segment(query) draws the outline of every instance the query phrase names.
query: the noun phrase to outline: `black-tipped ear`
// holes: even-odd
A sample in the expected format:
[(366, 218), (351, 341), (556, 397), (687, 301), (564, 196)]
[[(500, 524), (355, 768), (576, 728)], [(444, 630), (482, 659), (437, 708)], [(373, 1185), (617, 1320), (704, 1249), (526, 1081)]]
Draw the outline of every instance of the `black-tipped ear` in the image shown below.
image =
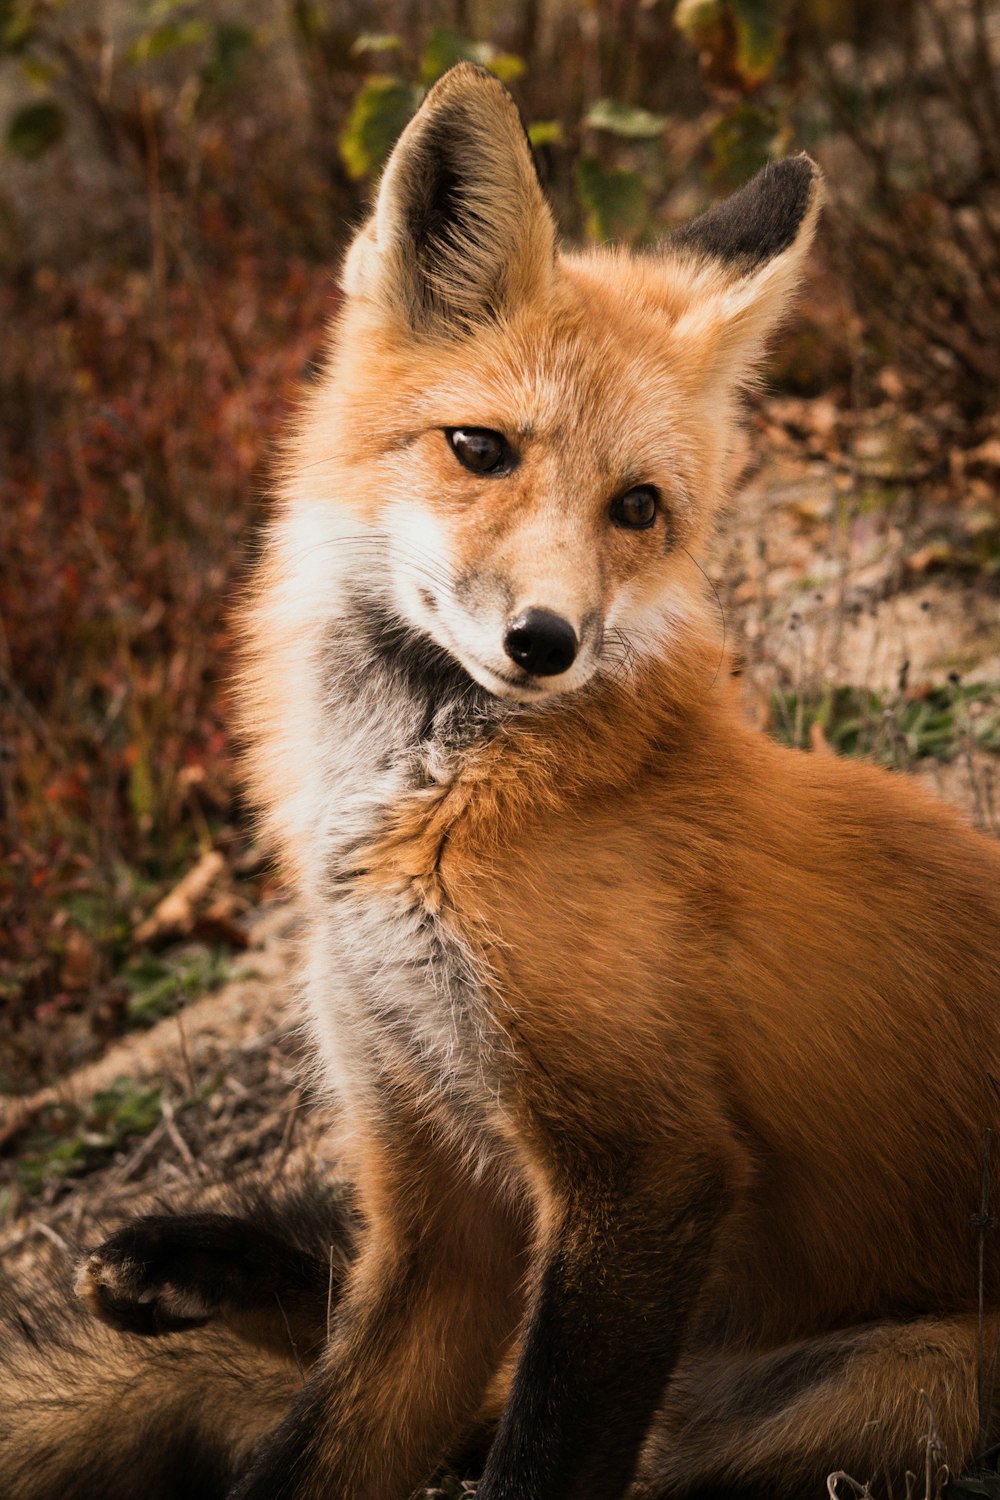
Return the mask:
[(383, 175), (372, 218), (348, 254), (343, 281), (348, 295), (372, 298), (416, 331), (430, 333), (457, 332), (487, 318), (501, 316), (519, 301), (537, 294), (551, 280), (555, 251), (554, 225), (539, 184), (523, 123), (512, 99), (499, 80), (485, 70), (466, 63), (451, 69), (433, 88), (397, 143)]
[(765, 166), (749, 183), (684, 227), (671, 234), (668, 249), (693, 252), (728, 265), (739, 274), (750, 274), (791, 247), (818, 207), (821, 182), (820, 170), (808, 156), (802, 154)]
[(679, 311), (671, 334), (676, 348), (696, 381), (703, 384), (721, 381), (731, 387), (749, 380), (771, 334), (788, 311), (803, 270), (815, 230), (822, 199), (822, 178), (819, 169), (805, 154), (765, 167), (750, 183), (670, 237), (666, 246), (667, 263), (671, 265)]

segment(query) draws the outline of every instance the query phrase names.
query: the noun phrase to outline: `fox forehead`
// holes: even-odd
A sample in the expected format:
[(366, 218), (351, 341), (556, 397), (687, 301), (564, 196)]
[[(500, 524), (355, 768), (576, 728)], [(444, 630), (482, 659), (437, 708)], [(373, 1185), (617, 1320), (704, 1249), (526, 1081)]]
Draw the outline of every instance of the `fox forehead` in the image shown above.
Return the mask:
[[(360, 360), (353, 357), (349, 380), (335, 370), (333, 379), (382, 431), (368, 434), (378, 449), (405, 445), (429, 429), (465, 426), (493, 428), (529, 451), (554, 450), (615, 482), (630, 483), (669, 466), (686, 489), (692, 401), (670, 342), (671, 318), (662, 286), (666, 273), (641, 278), (619, 257), (606, 253), (560, 257), (561, 273), (541, 305), (519, 307), (502, 321), (483, 325), (470, 337), (436, 343), (400, 336)], [(373, 347), (354, 335), (349, 347)]]

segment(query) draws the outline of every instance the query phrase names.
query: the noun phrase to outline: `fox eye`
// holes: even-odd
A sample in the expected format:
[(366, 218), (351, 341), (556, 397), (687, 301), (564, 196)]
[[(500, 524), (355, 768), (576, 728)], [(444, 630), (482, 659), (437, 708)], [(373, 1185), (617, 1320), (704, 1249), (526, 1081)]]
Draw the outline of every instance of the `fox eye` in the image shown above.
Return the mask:
[(648, 485), (640, 485), (629, 490), (615, 499), (610, 506), (610, 518), (616, 526), (629, 529), (647, 529), (653, 525), (657, 513), (659, 494), (655, 487)]
[(485, 428), (466, 427), (445, 429), (445, 436), (453, 452), (463, 466), (478, 474), (498, 474), (508, 472), (513, 466), (514, 456), (505, 439), (500, 433)]

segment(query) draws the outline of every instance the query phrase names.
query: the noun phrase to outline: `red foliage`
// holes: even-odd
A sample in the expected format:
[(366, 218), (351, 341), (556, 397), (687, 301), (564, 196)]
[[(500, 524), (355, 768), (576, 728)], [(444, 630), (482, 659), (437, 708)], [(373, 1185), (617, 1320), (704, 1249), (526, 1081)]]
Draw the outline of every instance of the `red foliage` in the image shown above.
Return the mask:
[(132, 920), (179, 872), (208, 833), (223, 844), (234, 837), (234, 770), (225, 703), (229, 617), (266, 482), (272, 443), (314, 353), (331, 300), (330, 273), (278, 257), (244, 231), (229, 230), (216, 211), (199, 248), (160, 278), (109, 262), (60, 274), (48, 268), (0, 289), (0, 325), (5, 328), (0, 394), (8, 414), (0, 444), (0, 547), (3, 581), (0, 621), (0, 990), (10, 1023), (88, 1001), (60, 986), (69, 933), (84, 928), (100, 956), (105, 980), (127, 947)]

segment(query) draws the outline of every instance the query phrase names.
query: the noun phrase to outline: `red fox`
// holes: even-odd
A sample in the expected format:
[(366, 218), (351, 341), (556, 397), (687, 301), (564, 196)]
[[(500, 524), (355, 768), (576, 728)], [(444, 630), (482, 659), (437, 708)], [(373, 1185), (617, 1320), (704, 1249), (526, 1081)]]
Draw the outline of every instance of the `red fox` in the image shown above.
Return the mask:
[(245, 625), (242, 713), (254, 794), (301, 892), (307, 927), (304, 992), (323, 1072), (349, 1125), (357, 1226), (328, 1336), (324, 1253), (283, 1243), (280, 1225), (209, 1215), (128, 1225), (83, 1264), (79, 1289), (105, 1319), (181, 1350), (179, 1329), (214, 1320), (273, 1354), (283, 1336), (273, 1308), (289, 1290), (304, 1375), (279, 1422), (245, 1382), (248, 1414), (203, 1492), (256, 1500), (403, 1500), (477, 1432), (491, 1434), (478, 1500), (614, 1500), (614, 1496), (823, 1495), (831, 1469), (884, 1488), (922, 1465), (928, 1422), (953, 1473), (998, 1434), (990, 1361), (1000, 1328), (1000, 1262), (977, 1254), (983, 1140), (1000, 1113), (1000, 850), (897, 774), (782, 748), (745, 724), (699, 566), (725, 486), (741, 394), (799, 279), (821, 205), (820, 173), (805, 155), (779, 162), (654, 251), (561, 253), (515, 105), (495, 77), (463, 63), (438, 82), (398, 142), (343, 272), (345, 301), (324, 374), (302, 409)]

